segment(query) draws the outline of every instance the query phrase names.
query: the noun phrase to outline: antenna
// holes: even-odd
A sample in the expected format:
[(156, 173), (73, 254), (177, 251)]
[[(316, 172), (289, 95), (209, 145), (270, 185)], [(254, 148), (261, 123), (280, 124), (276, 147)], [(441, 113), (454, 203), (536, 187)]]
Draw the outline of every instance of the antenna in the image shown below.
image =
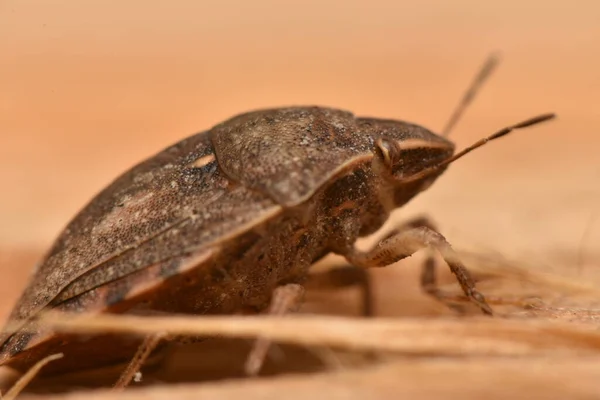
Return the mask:
[(485, 62), (461, 99), (443, 130), (441, 136), (447, 137), (460, 118), (464, 113), (465, 110), (473, 100), (483, 84), (489, 77), (500, 61), (500, 56), (497, 52), (489, 55)]
[(491, 141), (506, 135), (516, 130), (532, 126), (555, 118), (557, 116), (553, 113), (547, 113), (534, 117), (513, 125), (504, 128), (493, 134), (478, 141), (451, 157), (431, 167), (425, 169), (410, 176), (402, 180), (411, 181), (420, 179), (438, 171), (441, 168), (453, 162), (467, 154)]

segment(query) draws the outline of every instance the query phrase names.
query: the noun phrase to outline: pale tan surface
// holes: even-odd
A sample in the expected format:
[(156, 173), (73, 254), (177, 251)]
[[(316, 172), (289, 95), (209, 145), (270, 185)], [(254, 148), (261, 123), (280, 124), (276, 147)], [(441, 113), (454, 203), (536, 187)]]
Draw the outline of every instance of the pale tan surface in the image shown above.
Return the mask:
[[(571, 2), (510, 0), (492, 3), (471, 0), (410, 2), (394, 1), (205, 1), (148, 2), (7, 0), (0, 3), (0, 180), (4, 187), (0, 201), (0, 315), (4, 318), (25, 282), (29, 270), (60, 229), (86, 201), (124, 169), (181, 138), (248, 109), (295, 104), (317, 104), (346, 108), (358, 114), (410, 120), (439, 131), (476, 69), (491, 50), (502, 50), (505, 60), (452, 135), (460, 148), (504, 126), (545, 111), (558, 112), (559, 120), (508, 137), (474, 153), (453, 166), (437, 184), (398, 214), (399, 218), (426, 211), (438, 222), (443, 233), (458, 246), (490, 251), (569, 275), (597, 276), (600, 236), (600, 4), (594, 0)], [(438, 308), (406, 302), (420, 296), (416, 281), (417, 272), (407, 263), (392, 271), (377, 271), (379, 309), (383, 314), (412, 315)], [(329, 299), (327, 311), (353, 313)]]
[[(591, 399), (597, 396), (598, 363), (567, 359), (557, 367), (550, 365), (544, 360), (526, 360), (522, 365), (523, 370), (515, 373), (513, 363), (499, 360), (472, 362), (443, 361), (432, 363), (423, 363), (410, 360), (386, 365), (369, 370), (346, 371), (314, 377), (298, 376), (285, 377), (266, 382), (233, 382), (228, 385), (210, 384), (199, 386), (170, 387), (125, 393), (117, 398), (125, 400), (178, 398), (182, 400), (228, 398), (284, 399), (303, 400), (322, 397), (326, 393), (328, 399), (390, 399), (397, 398), (420, 399), (452, 399), (452, 393), (461, 393), (459, 398), (488, 399), (528, 398), (545, 399)], [(63, 395), (43, 398), (73, 400), (79, 399), (92, 400), (106, 399), (106, 393), (84, 394), (78, 393), (70, 396)], [(422, 382), (423, 375), (430, 377), (430, 381)], [(570, 371), (567, 377), (562, 372), (566, 370)], [(470, 383), (464, 383), (467, 376)], [(490, 386), (497, 388), (491, 392)], [(33, 400), (40, 397), (29, 397)]]

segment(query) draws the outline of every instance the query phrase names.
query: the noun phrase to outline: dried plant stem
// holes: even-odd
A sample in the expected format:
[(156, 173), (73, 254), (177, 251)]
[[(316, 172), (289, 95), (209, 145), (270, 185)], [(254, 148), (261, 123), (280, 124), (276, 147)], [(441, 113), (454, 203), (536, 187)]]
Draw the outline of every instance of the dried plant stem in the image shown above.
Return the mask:
[(365, 368), (322, 374), (294, 374), (273, 379), (268, 378), (256, 380), (236, 379), (198, 384), (159, 385), (116, 393), (103, 390), (78, 392), (40, 397), (31, 395), (27, 400), (188, 400), (229, 399), (260, 400), (300, 400), (324, 398), (331, 400), (378, 400), (399, 399), (444, 400), (458, 399), (465, 400), (507, 400), (554, 399), (558, 400), (597, 399), (599, 395), (600, 364), (597, 358), (567, 357), (555, 358), (553, 363), (545, 357), (520, 359), (518, 363), (511, 359), (479, 359), (475, 360), (455, 359), (437, 360), (433, 362), (422, 360), (400, 360)]
[(19, 379), (4, 396), (1, 397), (2, 400), (14, 400), (21, 392), (35, 377), (42, 368), (49, 363), (55, 360), (57, 360), (63, 357), (63, 353), (57, 353), (44, 358), (39, 361), (32, 367), (21, 377)]
[(588, 353), (600, 350), (600, 333), (582, 325), (562, 323), (553, 321), (537, 321), (478, 318), (467, 319), (388, 319), (358, 320), (351, 318), (300, 315), (283, 318), (264, 316), (248, 317), (226, 316), (209, 316), (147, 317), (116, 315), (77, 316), (53, 313), (42, 316), (42, 322), (57, 330), (82, 333), (119, 332), (146, 335), (165, 331), (170, 334), (198, 336), (205, 335), (222, 335), (231, 337), (246, 338), (261, 336), (277, 341), (305, 345), (329, 346), (357, 350), (395, 351), (412, 354), (461, 355), (526, 355), (556, 353)]

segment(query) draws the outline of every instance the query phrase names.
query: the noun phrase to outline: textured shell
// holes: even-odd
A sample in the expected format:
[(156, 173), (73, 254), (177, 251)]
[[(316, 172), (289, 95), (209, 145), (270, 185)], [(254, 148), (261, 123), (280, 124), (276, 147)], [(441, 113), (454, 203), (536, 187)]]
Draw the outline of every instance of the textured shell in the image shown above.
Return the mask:
[[(129, 170), (100, 193), (69, 223), (37, 270), (10, 316), (10, 321), (22, 326), (42, 310), (118, 279), (162, 262), (205, 249), (249, 229), (281, 211), (281, 206), (297, 206), (326, 183), (332, 176), (356, 159), (370, 154), (371, 136), (361, 133), (352, 114), (344, 111), (314, 107), (297, 107), (250, 112), (233, 118), (207, 131), (184, 139)], [(132, 285), (151, 287), (153, 282), (132, 281)], [(4, 343), (10, 335), (0, 336), (0, 343)]]
[[(280, 208), (267, 196), (233, 183), (222, 174), (214, 158), (214, 152), (207, 133), (200, 133), (179, 142), (126, 172), (98, 195), (68, 224), (36, 271), (10, 316), (12, 324), (21, 325), (48, 306), (73, 297), (121, 277), (156, 264), (214, 244), (252, 225), (258, 220), (278, 212)], [(10, 335), (4, 334), (0, 341), (3, 344)]]
[(285, 206), (294, 206), (303, 202), (340, 170), (357, 158), (362, 157), (369, 152), (372, 146), (372, 139), (357, 128), (357, 121), (352, 113), (335, 109), (312, 107), (294, 107), (246, 113), (231, 119), (213, 128), (211, 135), (219, 162), (225, 173), (233, 179), (247, 186), (268, 194), (278, 203)]

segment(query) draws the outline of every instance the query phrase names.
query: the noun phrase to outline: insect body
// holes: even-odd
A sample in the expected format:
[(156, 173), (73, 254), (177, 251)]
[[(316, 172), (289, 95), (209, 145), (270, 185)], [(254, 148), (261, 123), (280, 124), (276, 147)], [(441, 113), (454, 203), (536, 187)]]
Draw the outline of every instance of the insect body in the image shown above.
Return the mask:
[[(283, 285), (304, 283), (311, 265), (329, 253), (341, 254), (356, 268), (387, 266), (425, 247), (438, 249), (457, 277), (467, 297), (486, 313), (491, 311), (463, 265), (442, 236), (424, 227), (397, 232), (367, 252), (355, 250), (354, 241), (379, 229), (394, 209), (402, 206), (433, 183), (449, 163), (472, 149), (454, 155), (454, 143), (420, 126), (400, 121), (356, 117), (350, 112), (324, 107), (290, 107), (245, 113), (181, 141), (132, 168), (103, 190), (69, 223), (41, 263), (10, 316), (10, 325), (19, 329), (0, 337), (0, 362), (22, 371), (46, 355), (62, 351), (66, 356), (45, 368), (47, 374), (98, 366), (128, 359), (139, 344), (139, 339), (106, 335), (86, 338), (51, 332), (36, 324), (36, 317), (44, 310), (93, 313), (156, 312), (207, 314), (263, 311), (269, 304), (273, 291)], [(502, 131), (495, 136), (551, 118), (548, 114)]]

